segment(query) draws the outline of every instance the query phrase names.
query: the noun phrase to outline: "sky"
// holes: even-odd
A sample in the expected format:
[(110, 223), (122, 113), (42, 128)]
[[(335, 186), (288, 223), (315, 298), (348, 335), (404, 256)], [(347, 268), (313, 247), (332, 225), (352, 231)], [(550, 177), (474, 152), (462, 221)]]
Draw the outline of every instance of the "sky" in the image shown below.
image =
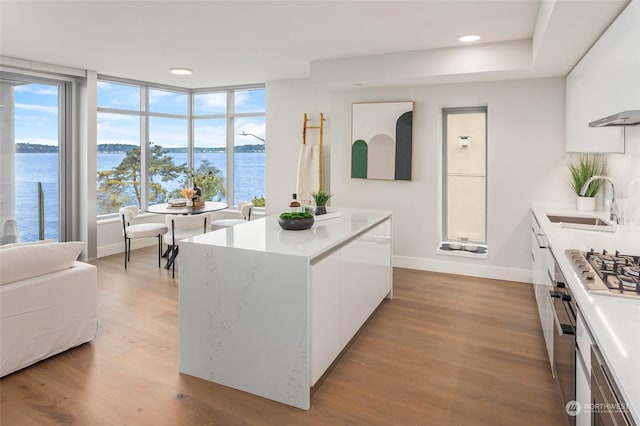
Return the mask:
[[(58, 86), (42, 84), (26, 84), (15, 86), (15, 142), (58, 145)], [(225, 113), (227, 101), (225, 92), (194, 94), (194, 146), (199, 147), (224, 147), (226, 143), (226, 118), (197, 118), (198, 115), (212, 115)], [(98, 112), (98, 143), (114, 143), (139, 144), (140, 136), (140, 116), (130, 115)], [(151, 141), (164, 147), (186, 147), (188, 139), (188, 120), (180, 118), (158, 117), (150, 116), (149, 125), (149, 136)], [(130, 111), (140, 111), (140, 91), (138, 87), (106, 82), (98, 82), (98, 106)], [(188, 111), (188, 98), (186, 94), (153, 89), (149, 89), (149, 108), (151, 112), (186, 115)], [(235, 145), (262, 143), (259, 139), (251, 136), (241, 136), (243, 132), (265, 139), (265, 117), (237, 117), (234, 122)], [(264, 89), (235, 91), (234, 105), (236, 113), (265, 112), (265, 98)]]

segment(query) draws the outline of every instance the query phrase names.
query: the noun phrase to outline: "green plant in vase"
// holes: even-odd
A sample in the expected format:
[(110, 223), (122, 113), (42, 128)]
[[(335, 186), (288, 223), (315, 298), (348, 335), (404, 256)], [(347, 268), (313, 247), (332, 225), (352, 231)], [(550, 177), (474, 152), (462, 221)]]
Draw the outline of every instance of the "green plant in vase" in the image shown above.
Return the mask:
[(571, 176), (570, 185), (577, 197), (577, 203), (578, 210), (595, 210), (595, 197), (602, 187), (604, 180), (596, 180), (590, 183), (584, 196), (580, 195), (581, 190), (588, 180), (594, 176), (606, 176), (608, 172), (606, 159), (603, 155), (597, 154), (580, 154), (577, 158), (569, 162), (568, 166)]
[(326, 192), (320, 190), (320, 191), (309, 194), (313, 197), (316, 207), (315, 214), (318, 215), (326, 214), (326, 205), (329, 200), (333, 195)]

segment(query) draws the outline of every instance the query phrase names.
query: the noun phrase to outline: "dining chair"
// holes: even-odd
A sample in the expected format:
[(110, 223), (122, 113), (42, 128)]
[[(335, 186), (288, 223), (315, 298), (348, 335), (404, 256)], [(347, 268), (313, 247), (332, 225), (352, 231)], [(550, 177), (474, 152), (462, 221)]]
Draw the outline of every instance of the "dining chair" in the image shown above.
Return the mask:
[(149, 238), (153, 237), (158, 238), (158, 265), (160, 268), (160, 259), (162, 255), (162, 236), (168, 232), (168, 228), (165, 224), (157, 223), (146, 223), (132, 224), (140, 211), (137, 206), (127, 206), (119, 209), (123, 227), (123, 234), (125, 246), (125, 269), (127, 269), (127, 265), (130, 261), (131, 245), (131, 240), (134, 239)]
[(210, 216), (207, 212), (202, 214), (186, 215), (180, 215), (170, 214), (165, 217), (165, 222), (170, 231), (165, 235), (164, 240), (169, 246), (169, 253), (166, 268), (172, 267), (172, 277), (175, 278), (175, 264), (176, 258), (179, 252), (179, 242), (181, 240), (207, 232), (207, 225), (210, 221)]
[(214, 230), (220, 229), (233, 226), (244, 223), (251, 220), (251, 215), (253, 211), (254, 206), (251, 202), (243, 201), (238, 201), (238, 209), (243, 219), (225, 219), (213, 220), (211, 223), (211, 229)]

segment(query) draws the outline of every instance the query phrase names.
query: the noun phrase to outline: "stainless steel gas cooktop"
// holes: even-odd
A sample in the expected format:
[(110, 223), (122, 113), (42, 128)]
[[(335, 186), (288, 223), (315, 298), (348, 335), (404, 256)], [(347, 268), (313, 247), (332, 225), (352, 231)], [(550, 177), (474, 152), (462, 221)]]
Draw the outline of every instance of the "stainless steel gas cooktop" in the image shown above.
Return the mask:
[(566, 254), (577, 273), (582, 283), (590, 293), (640, 298), (640, 256), (621, 254), (620, 252), (610, 253), (605, 250), (598, 252), (593, 249), (586, 252), (573, 249), (565, 250)]

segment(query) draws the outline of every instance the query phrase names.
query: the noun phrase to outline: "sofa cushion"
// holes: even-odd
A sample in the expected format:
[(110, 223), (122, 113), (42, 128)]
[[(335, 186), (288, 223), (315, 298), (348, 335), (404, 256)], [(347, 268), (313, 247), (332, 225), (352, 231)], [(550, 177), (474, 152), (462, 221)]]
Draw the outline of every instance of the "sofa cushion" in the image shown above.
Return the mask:
[(1, 245), (0, 246), (0, 250), (3, 250), (8, 248), (19, 247), (28, 245), (45, 244), (49, 244), (54, 242), (54, 240), (52, 239), (49, 239), (45, 240), (38, 240), (30, 242), (20, 242)]
[(60, 243), (24, 245), (8, 248), (0, 251), (0, 285), (6, 284), (70, 268), (84, 247), (84, 242), (63, 242)]

